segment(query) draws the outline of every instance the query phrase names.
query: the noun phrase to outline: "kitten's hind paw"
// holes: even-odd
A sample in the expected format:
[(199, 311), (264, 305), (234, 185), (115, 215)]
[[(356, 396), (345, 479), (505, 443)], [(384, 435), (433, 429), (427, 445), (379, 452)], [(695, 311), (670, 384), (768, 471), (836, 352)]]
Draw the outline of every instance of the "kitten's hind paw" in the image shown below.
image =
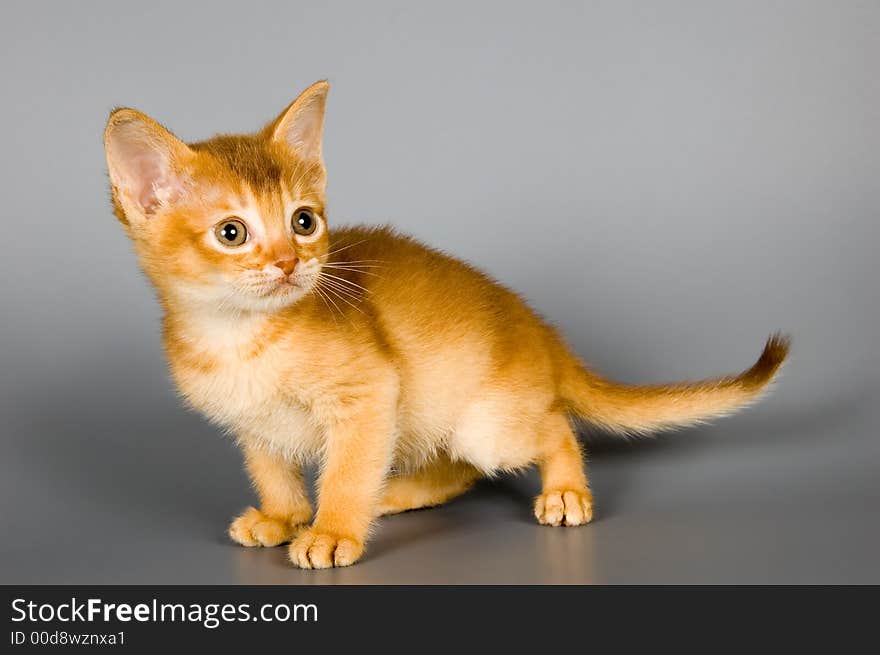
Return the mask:
[(588, 523), (593, 519), (592, 498), (589, 490), (563, 490), (543, 493), (535, 500), (534, 513), (539, 523), (552, 526), (576, 526)]
[(231, 523), (228, 532), (231, 539), (242, 546), (251, 547), (259, 546), (273, 547), (290, 541), (299, 528), (295, 519), (283, 519), (269, 516), (254, 507), (249, 507)]

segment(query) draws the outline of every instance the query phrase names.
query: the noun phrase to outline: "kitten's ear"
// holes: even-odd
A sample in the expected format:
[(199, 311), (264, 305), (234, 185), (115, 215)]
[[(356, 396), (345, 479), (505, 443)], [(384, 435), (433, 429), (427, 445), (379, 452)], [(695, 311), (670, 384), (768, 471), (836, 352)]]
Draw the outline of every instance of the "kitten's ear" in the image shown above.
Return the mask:
[(315, 83), (303, 92), (269, 127), (271, 138), (276, 141), (285, 143), (300, 156), (308, 160), (321, 160), (321, 144), (327, 95), (329, 90), (329, 84), (325, 79)]
[(186, 180), (185, 167), (194, 154), (189, 147), (156, 122), (144, 114), (133, 109), (119, 109), (112, 113), (106, 126), (104, 138), (105, 150), (114, 196), (124, 210), (127, 219), (148, 218), (171, 204), (184, 193)]

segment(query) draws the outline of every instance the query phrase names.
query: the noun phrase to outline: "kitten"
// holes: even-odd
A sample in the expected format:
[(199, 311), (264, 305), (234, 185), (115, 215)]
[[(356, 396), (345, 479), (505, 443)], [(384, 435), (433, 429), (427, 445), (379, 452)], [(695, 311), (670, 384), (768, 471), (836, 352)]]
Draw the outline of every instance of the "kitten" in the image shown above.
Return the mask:
[[(361, 557), (371, 523), (379, 515), (438, 505), (466, 491), (479, 478), (538, 464), (543, 487), (533, 506), (539, 524), (575, 526), (591, 522), (593, 503), (571, 418), (579, 417), (618, 433), (650, 433), (726, 414), (754, 400), (769, 383), (788, 353), (788, 340), (772, 335), (756, 364), (738, 376), (671, 385), (623, 386), (602, 378), (584, 366), (554, 329), (541, 320), (518, 296), (463, 263), (385, 228), (328, 229), (325, 205), (326, 174), (320, 151), (328, 84), (323, 81), (312, 85), (273, 121), (255, 135), (221, 136), (187, 145), (150, 118), (132, 108), (113, 111), (106, 128), (105, 143), (115, 213), (131, 237), (140, 263), (156, 288), (164, 311), (164, 341), (172, 375), (185, 400), (237, 439), (261, 503), (232, 521), (229, 536), (244, 546), (275, 546), (289, 541), (291, 562), (304, 569), (351, 565)], [(321, 464), (315, 515), (303, 482), (302, 465), (310, 460)]]

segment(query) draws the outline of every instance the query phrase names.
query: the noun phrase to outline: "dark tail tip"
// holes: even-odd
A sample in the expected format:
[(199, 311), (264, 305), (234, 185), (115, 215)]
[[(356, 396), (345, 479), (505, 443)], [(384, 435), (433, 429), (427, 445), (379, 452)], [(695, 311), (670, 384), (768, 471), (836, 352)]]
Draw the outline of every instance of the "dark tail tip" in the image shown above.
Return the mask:
[(791, 336), (781, 333), (774, 333), (768, 339), (761, 357), (759, 361), (766, 361), (766, 363), (774, 368), (778, 368), (788, 356), (791, 346)]
[(791, 337), (782, 333), (774, 333), (769, 338), (760, 357), (753, 367), (746, 373), (745, 378), (755, 384), (762, 385), (770, 380), (788, 356), (791, 346)]

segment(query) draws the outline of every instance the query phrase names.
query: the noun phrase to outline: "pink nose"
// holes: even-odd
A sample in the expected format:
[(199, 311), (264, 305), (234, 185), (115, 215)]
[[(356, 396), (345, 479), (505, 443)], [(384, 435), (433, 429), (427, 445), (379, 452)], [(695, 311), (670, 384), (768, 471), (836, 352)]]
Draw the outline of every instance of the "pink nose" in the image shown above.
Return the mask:
[(291, 275), (294, 271), (298, 262), (297, 258), (276, 261), (275, 266), (282, 270), (286, 276)]

